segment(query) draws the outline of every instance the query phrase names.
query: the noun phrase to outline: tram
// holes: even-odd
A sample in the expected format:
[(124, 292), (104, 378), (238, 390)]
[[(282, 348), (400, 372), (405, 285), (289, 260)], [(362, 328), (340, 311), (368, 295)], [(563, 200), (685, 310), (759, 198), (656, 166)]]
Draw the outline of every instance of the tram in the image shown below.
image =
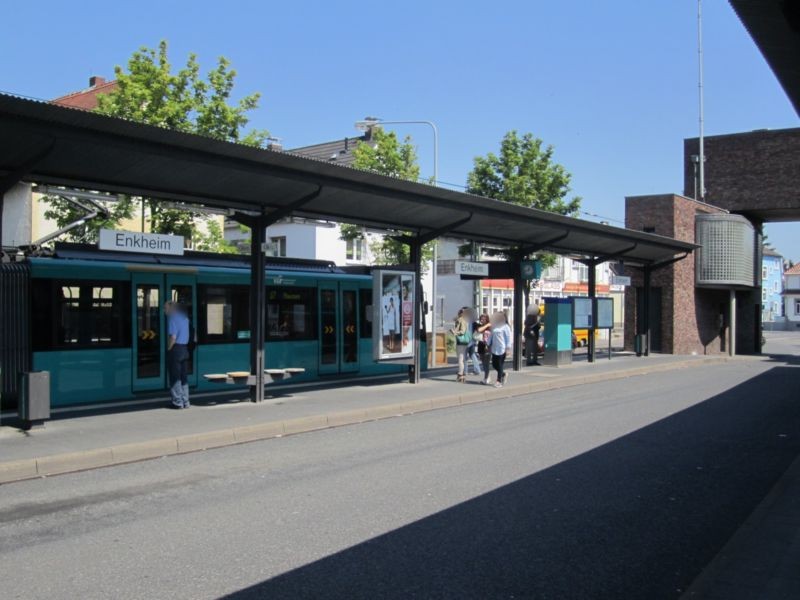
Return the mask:
[[(170, 300), (181, 302), (187, 309), (195, 339), (190, 362), (190, 384), (195, 391), (220, 391), (219, 385), (205, 381), (203, 374), (249, 369), (249, 257), (190, 252), (182, 256), (155, 255), (101, 251), (91, 246), (58, 243), (49, 255), (32, 256), (0, 266), (0, 285), (6, 309), (3, 331), (3, 388), (13, 391), (15, 370), (49, 371), (52, 408), (107, 402), (163, 393), (167, 390), (164, 302)], [(265, 319), (266, 363), (267, 368), (304, 367), (306, 372), (292, 382), (403, 373), (407, 366), (378, 363), (372, 357), (372, 277), (368, 268), (343, 268), (326, 261), (269, 258), (266, 272), (267, 304)], [(3, 409), (12, 408), (13, 394), (4, 394)]]

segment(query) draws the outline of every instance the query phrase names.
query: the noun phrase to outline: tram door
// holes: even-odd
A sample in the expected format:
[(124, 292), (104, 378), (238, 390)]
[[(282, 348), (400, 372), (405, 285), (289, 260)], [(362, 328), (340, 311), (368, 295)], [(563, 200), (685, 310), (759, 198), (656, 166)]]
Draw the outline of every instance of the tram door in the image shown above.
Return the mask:
[(132, 387), (134, 391), (140, 391), (165, 389), (165, 359), (164, 342), (165, 326), (163, 313), (164, 295), (164, 275), (156, 273), (134, 273), (132, 277), (132, 304), (134, 313), (132, 323)]
[[(196, 320), (196, 285), (194, 276), (182, 274), (136, 273), (132, 277), (132, 304), (134, 312), (133, 326), (132, 385), (134, 391), (161, 390), (167, 388), (166, 354), (167, 334), (165, 317), (163, 313), (164, 303), (169, 300), (180, 302), (186, 307), (190, 322), (190, 332), (193, 333)], [(189, 386), (197, 385), (196, 350), (190, 354), (189, 369)]]
[(319, 323), (320, 354), (319, 359), (319, 373), (324, 374), (350, 373), (359, 371), (359, 334), (358, 289), (355, 284), (341, 282), (320, 284), (319, 295), (320, 318)]

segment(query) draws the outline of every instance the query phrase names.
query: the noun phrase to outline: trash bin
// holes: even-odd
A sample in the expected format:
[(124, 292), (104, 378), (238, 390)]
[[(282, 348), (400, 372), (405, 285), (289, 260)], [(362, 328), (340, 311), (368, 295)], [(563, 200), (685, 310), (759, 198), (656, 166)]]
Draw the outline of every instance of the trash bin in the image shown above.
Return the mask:
[(44, 421), (50, 418), (50, 374), (47, 370), (22, 373), (19, 391), (19, 415), (25, 429), (29, 429), (33, 426), (43, 425)]

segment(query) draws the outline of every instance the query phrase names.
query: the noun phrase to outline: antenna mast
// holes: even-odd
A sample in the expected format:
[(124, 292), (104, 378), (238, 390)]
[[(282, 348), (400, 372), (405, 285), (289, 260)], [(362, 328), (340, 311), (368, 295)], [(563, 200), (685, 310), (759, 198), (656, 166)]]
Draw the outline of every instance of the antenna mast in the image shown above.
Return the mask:
[(699, 183), (698, 188), (699, 200), (704, 202), (706, 193), (705, 185), (704, 168), (705, 157), (704, 150), (704, 65), (702, 26), (702, 0), (698, 0), (697, 14), (698, 40), (698, 89), (699, 111), (699, 152), (698, 161)]

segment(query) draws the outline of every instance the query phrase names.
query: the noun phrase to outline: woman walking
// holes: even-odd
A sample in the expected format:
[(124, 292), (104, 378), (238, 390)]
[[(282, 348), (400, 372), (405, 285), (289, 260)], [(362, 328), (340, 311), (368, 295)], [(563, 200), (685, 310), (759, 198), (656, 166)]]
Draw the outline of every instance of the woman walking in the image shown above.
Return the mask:
[(456, 341), (456, 348), (458, 360), (458, 369), (457, 382), (465, 382), (465, 369), (468, 346), (472, 339), (471, 326), (468, 320), (468, 316), (463, 308), (459, 310), (457, 317), (454, 319), (454, 326), (451, 330), (455, 337)]
[(503, 387), (507, 382), (507, 375), (504, 370), (504, 364), (507, 352), (511, 344), (511, 339), (512, 335), (504, 313), (498, 312), (492, 316), (492, 328), (490, 340), (490, 348), (492, 356), (492, 365), (497, 373), (497, 380), (494, 387)]
[(488, 314), (481, 314), (478, 322), (476, 332), (482, 336), (477, 345), (477, 349), (482, 365), (483, 375), (482, 384), (489, 384), (489, 375), (491, 359), (491, 353), (489, 348), (489, 344), (491, 335), (491, 326)]

